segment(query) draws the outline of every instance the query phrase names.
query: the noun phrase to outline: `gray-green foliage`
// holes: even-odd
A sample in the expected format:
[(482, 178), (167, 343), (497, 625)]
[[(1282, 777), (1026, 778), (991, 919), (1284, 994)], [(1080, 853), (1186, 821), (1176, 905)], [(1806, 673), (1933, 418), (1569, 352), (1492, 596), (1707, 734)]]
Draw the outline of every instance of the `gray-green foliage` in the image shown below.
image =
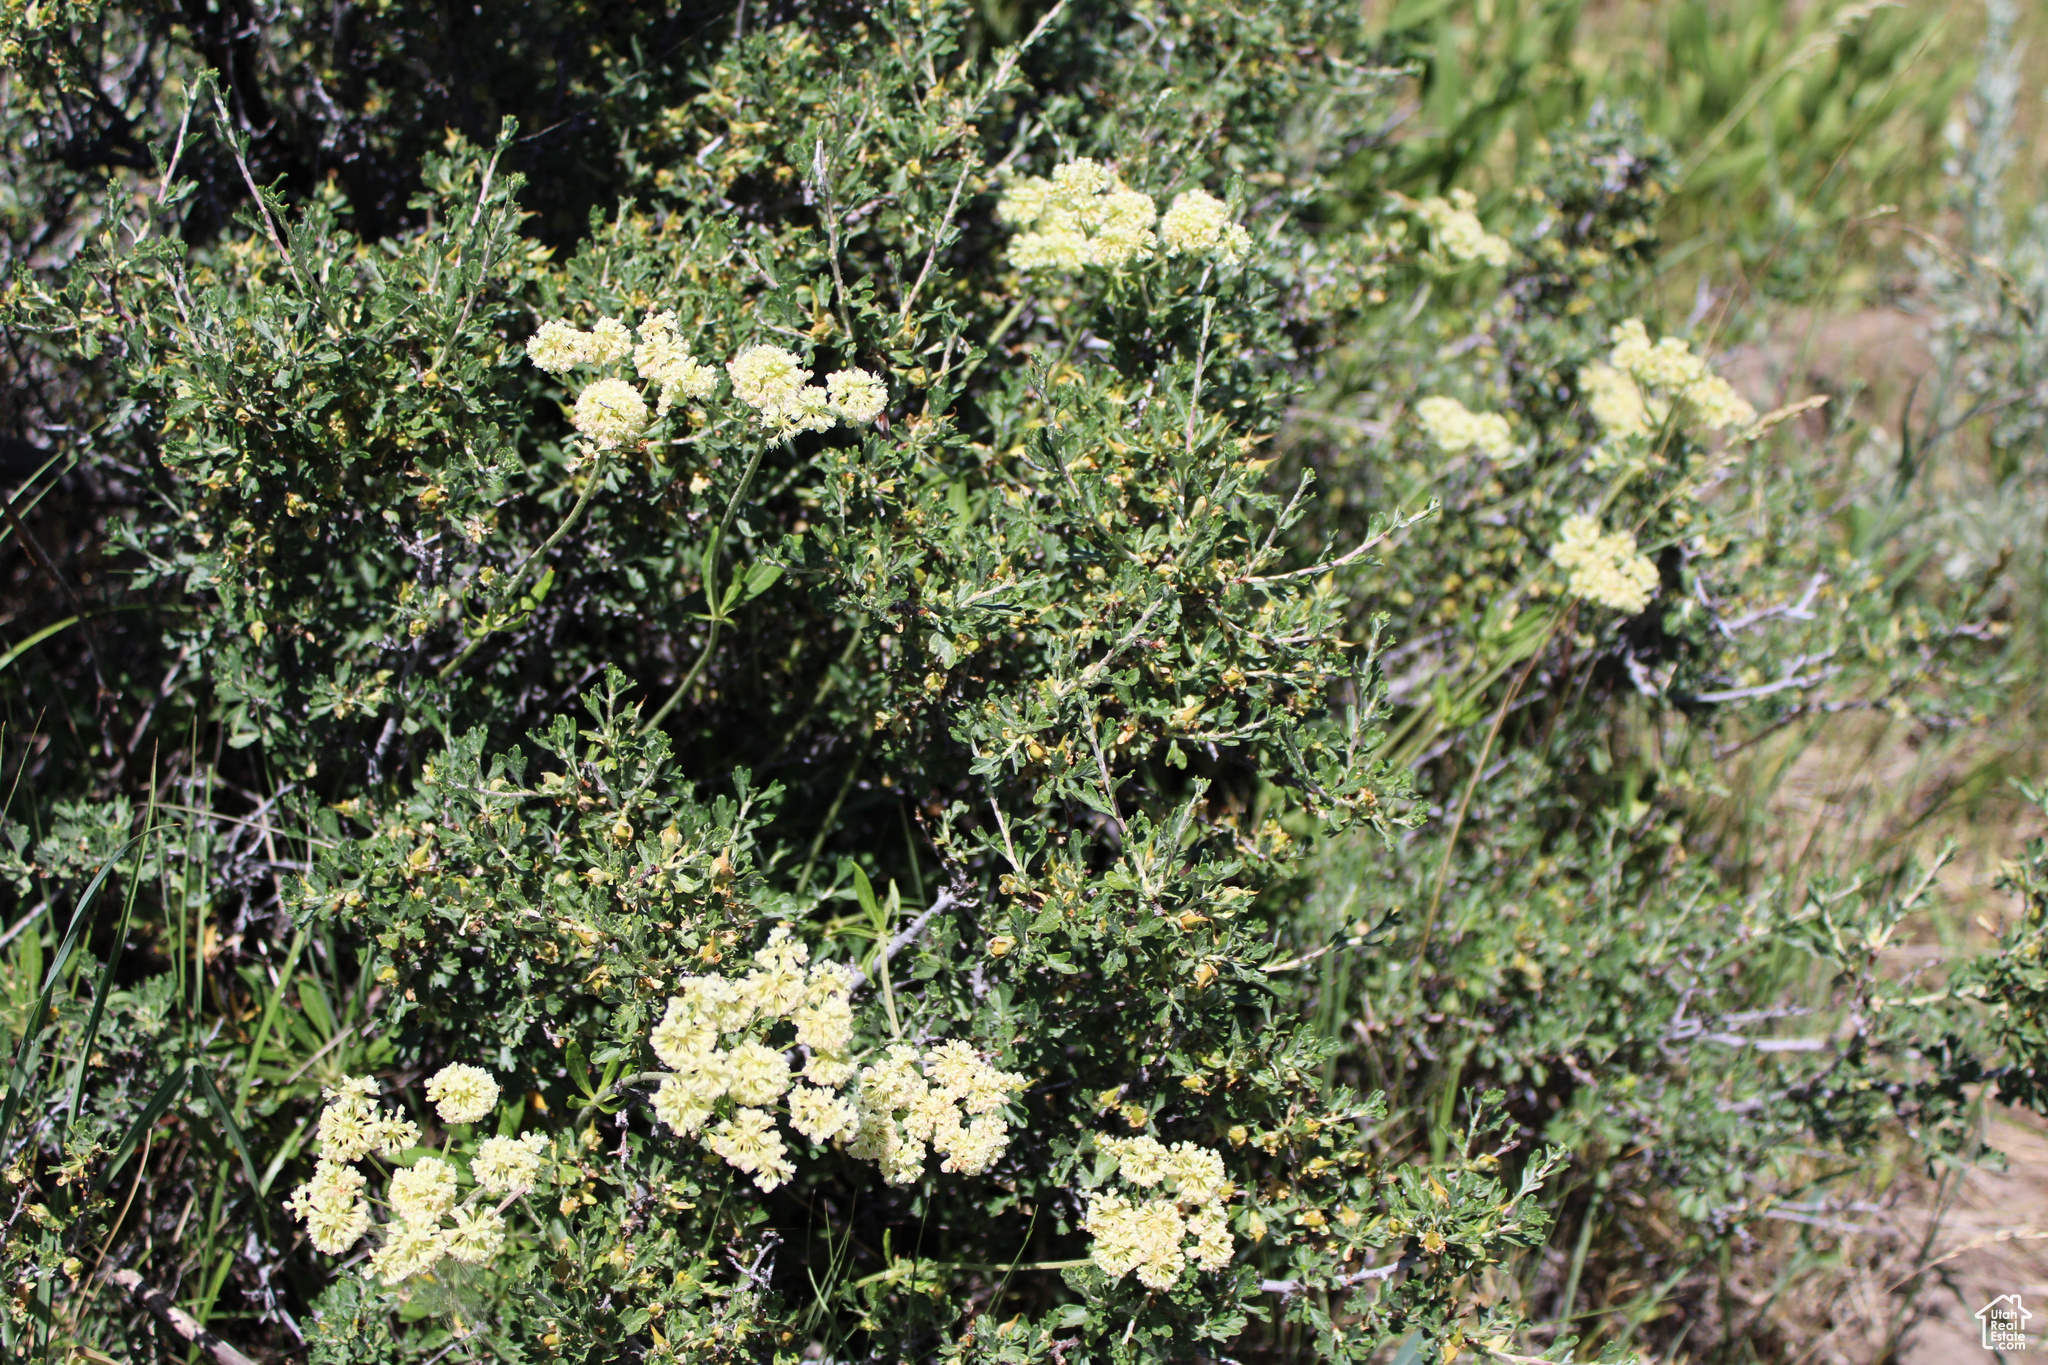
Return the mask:
[[(1652, 268), (1671, 163), (1623, 114), (1557, 128), (1540, 174), (1484, 211), (1508, 264), (1460, 250), (1383, 144), (1410, 46), (1331, 5), (1056, 7), (1006, 48), (969, 6), (902, 1), (800, 22), (758, 14), (703, 60), (616, 56), (591, 107), (624, 148), (604, 180), (631, 190), (559, 251), (535, 239), (517, 126), (425, 156), (403, 231), (335, 185), (260, 194), (222, 236), (193, 231), (203, 177), (98, 208), (106, 224), (64, 265), (9, 276), (6, 323), (142, 449), (149, 495), (107, 531), (174, 664), (166, 683), (222, 778), (125, 797), (114, 765), (83, 800), (37, 799), (0, 869), (79, 928), (80, 888), (106, 871), (152, 925), (120, 983), (112, 956), (67, 958), (48, 1083), (82, 1084), (92, 1122), (47, 1116), (0, 1134), (24, 1174), (5, 1268), (24, 1289), (12, 1341), (119, 1343), (139, 1319), (97, 1328), (82, 1259), (100, 1240), (157, 1273), (107, 1181), (187, 1189), (208, 1215), (202, 1316), (232, 1283), (278, 1345), (321, 1359), (1090, 1359), (1566, 1353), (1584, 1260), (1686, 1265), (1728, 1253), (1770, 1200), (1852, 1171), (1884, 1133), (1960, 1148), (1966, 1083), (2019, 1083), (2031, 1037), (1983, 1030), (1972, 999), (2033, 989), (2020, 979), (1928, 996), (1884, 979), (1878, 955), (1926, 884), (1755, 885), (1695, 841), (1717, 720), (1783, 724), (1824, 705), (1917, 707), (1935, 719), (1996, 690), (1980, 592), (1924, 581), (1892, 541), (1826, 538), (1818, 495), (1759, 455), (1763, 429), (1709, 431), (1678, 404), (1628, 445), (1591, 416), (1592, 380)], [(652, 1112), (654, 1027), (685, 976), (737, 980), (776, 928), (855, 972), (855, 1058), (954, 1039), (1024, 1080), (994, 1164), (891, 1185), (843, 1143), (790, 1140), (794, 1176), (765, 1190)], [(497, 1256), (386, 1282), (307, 1243), (280, 1203), (313, 1169), (321, 1088), (366, 1073), (425, 1133), (390, 1161), (475, 1163), (489, 1135), (540, 1134), (549, 1156)], [(818, 373), (863, 367), (888, 389), (881, 422), (772, 432), (726, 383), (613, 447), (578, 438), (570, 413), (590, 374), (550, 375), (523, 348), (545, 321), (641, 323), (665, 311), (700, 361), (773, 344)], [(1192, 251), (1106, 268), (1014, 269), (998, 196), (1084, 157), (1158, 203), (1205, 188), (1251, 236), (1244, 262)], [(1233, 1259), (1156, 1288), (1105, 1272), (1084, 1222), (1117, 1180), (1110, 1140), (1138, 1134), (1221, 1154)], [(1654, 561), (1651, 605), (1620, 612), (1569, 586), (1550, 551), (1575, 513), (1627, 534)], [(1513, 450), (1443, 450), (1414, 409), (1439, 394), (1508, 418)], [(505, 1089), (491, 1120), (443, 1123), (421, 1083), (447, 1062), (482, 1064)], [(219, 177), (261, 156), (198, 79), (187, 134)], [(37, 1035), (41, 930), (8, 966), (10, 1029)], [(1655, 1296), (1591, 1329), (1616, 1352), (1662, 1307)], [(1543, 1277), (1560, 1221), (1580, 1248), (1565, 1288)], [(107, 694), (158, 687), (138, 663)], [(158, 1124), (192, 1140), (148, 1157)]]

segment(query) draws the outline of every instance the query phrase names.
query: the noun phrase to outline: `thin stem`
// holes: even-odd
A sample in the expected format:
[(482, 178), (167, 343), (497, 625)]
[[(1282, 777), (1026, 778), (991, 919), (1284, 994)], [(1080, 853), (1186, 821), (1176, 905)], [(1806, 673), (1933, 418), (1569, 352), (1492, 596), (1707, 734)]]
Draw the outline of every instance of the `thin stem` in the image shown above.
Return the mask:
[[(595, 459), (588, 482), (568, 515), (549, 539), (529, 555), (498, 595), (499, 603), (510, 601), (513, 595), (525, 582), (539, 562), (562, 542), (581, 518), (602, 481), (603, 457), (601, 452)], [(439, 671), (436, 678), (443, 682), (472, 657), (487, 639), (498, 630), (487, 615), (483, 629), (457, 657)]]
[(705, 563), (705, 590), (711, 625), (704, 648), (693, 666), (658, 710), (640, 729), (644, 735), (660, 724), (680, 702), (704, 672), (715, 649), (724, 615), (718, 600), (717, 565), (724, 537), (760, 465), (766, 447), (765, 442), (757, 444), (713, 534)]
[[(910, 1262), (934, 1270), (953, 1270), (983, 1273), (1033, 1271), (1051, 1271), (1077, 1268), (1093, 1264), (1090, 1258), (1025, 1263), (929, 1262)], [(854, 1281), (852, 1288), (885, 1281), (898, 1272), (892, 1267)]]
[(831, 268), (835, 284), (835, 294), (840, 322), (846, 333), (845, 349), (850, 359), (855, 347), (855, 336), (841, 267), (840, 220), (835, 198), (831, 188), (828, 164), (821, 136), (815, 143), (813, 170), (813, 182), (816, 193), (824, 200)]
[(1448, 835), (1416, 957), (1418, 964), (1426, 964), (1426, 954), (1446, 886), (1456, 842), (1493, 745), (1514, 702), (1543, 655), (1540, 644), (1518, 677), (1494, 717), (1465, 789)]

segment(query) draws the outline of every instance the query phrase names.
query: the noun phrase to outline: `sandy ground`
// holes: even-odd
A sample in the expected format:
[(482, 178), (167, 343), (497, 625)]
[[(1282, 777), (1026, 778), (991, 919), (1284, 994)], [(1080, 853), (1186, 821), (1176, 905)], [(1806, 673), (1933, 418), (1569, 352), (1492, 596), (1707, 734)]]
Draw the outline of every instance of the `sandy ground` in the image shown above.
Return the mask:
[(1901, 1365), (1963, 1365), (2002, 1358), (1983, 1348), (1976, 1313), (1998, 1296), (2017, 1293), (2032, 1316), (2030, 1349), (2025, 1356), (2007, 1355), (2006, 1360), (2048, 1355), (2048, 1132), (2031, 1116), (2000, 1114), (1993, 1119), (1990, 1142), (2007, 1156), (2007, 1171), (1971, 1170), (1957, 1182), (1953, 1202), (1939, 1226), (1929, 1259), (1935, 1263), (1919, 1292), (1925, 1317), (1908, 1331), (1897, 1358)]

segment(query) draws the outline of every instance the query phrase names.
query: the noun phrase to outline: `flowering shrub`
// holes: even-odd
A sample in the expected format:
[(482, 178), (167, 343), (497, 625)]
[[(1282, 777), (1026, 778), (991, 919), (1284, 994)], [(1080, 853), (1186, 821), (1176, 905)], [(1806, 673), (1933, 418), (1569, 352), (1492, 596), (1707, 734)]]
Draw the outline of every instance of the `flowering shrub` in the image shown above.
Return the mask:
[[(1346, 6), (1185, 3), (1045, 14), (1007, 43), (965, 4), (889, 1), (787, 21), (769, 11), (664, 46), (632, 30), (575, 89), (616, 139), (602, 176), (622, 197), (573, 222), (515, 126), (418, 156), (409, 216), (384, 227), (348, 190), (264, 190), (236, 107), (195, 70), (181, 128), (248, 201), (238, 226), (178, 216), (197, 188), (168, 163), (62, 266), (9, 276), (6, 321), (69, 366), (47, 402), (120, 414), (152, 491), (107, 528), (171, 673), (117, 682), (217, 737), (217, 776), (118, 800), (45, 798), (0, 865), (14, 884), (98, 889), (116, 865), (154, 928), (141, 983), (19, 998), (20, 1056), (0, 1134), (55, 1192), (5, 1253), (29, 1333), (94, 1313), (81, 1252), (153, 1255), (107, 1190), (127, 1170), (189, 1181), (253, 1240), (216, 1264), (279, 1350), (327, 1361), (716, 1360), (1565, 1359), (1582, 1322), (1550, 1271), (1561, 1238), (1627, 1273), (1730, 1257), (1803, 1159), (1854, 1163), (1884, 1133), (1955, 1150), (1963, 1086), (1991, 1078), (2021, 1094), (2025, 1039), (1983, 1028), (1974, 995), (1904, 990), (1875, 964), (1924, 889), (1737, 886), (1741, 869), (1690, 856), (1694, 794), (1718, 779), (1702, 738), (1727, 717), (1773, 723), (1841, 674), (1908, 709), (1934, 671), (1975, 667), (1990, 635), (1970, 594), (1929, 594), (1914, 630), (1879, 628), (1818, 538), (1766, 534), (1724, 486), (1804, 400), (1760, 417), (1717, 370), (1707, 335), (1651, 337), (1638, 296), (1668, 167), (1619, 119), (1559, 131), (1533, 184), (1409, 199), (1377, 180), (1406, 50)], [(10, 1128), (47, 1019), (78, 1076), (29, 1138)], [(1848, 1045), (1771, 1033), (1827, 1008)], [(1594, 1324), (1619, 1357), (1649, 1313)], [(82, 941), (72, 913), (50, 979)]]

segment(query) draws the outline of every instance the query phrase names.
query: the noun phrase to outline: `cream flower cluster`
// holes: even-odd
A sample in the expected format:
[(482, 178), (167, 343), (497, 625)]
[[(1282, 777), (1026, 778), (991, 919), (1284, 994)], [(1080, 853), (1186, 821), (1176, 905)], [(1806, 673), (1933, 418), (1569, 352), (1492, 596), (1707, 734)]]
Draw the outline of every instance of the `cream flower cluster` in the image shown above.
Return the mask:
[[(546, 1137), (538, 1132), (521, 1138), (493, 1137), (481, 1143), (471, 1169), (478, 1188), (463, 1200), (455, 1166), (441, 1157), (426, 1156), (392, 1174), (383, 1199), (391, 1216), (380, 1228), (380, 1243), (369, 1258), (370, 1269), (390, 1285), (425, 1271), (446, 1257), (475, 1265), (490, 1261), (502, 1247), (507, 1229), (501, 1210), (480, 1203), (484, 1194), (515, 1195), (535, 1183)], [(391, 1158), (420, 1140), (416, 1123), (377, 1111), (374, 1079), (352, 1078), (324, 1092), (328, 1101), (317, 1128), (319, 1155), (313, 1178), (295, 1190), (285, 1207), (305, 1223), (315, 1249), (334, 1256), (346, 1252), (375, 1227), (364, 1174), (350, 1164), (374, 1152)], [(425, 1090), (444, 1122), (468, 1124), (489, 1115), (500, 1094), (498, 1083), (482, 1068), (455, 1063), (429, 1079)]]
[(1158, 1192), (1145, 1197), (1112, 1191), (1094, 1197), (1082, 1226), (1094, 1240), (1091, 1257), (1113, 1280), (1135, 1271), (1141, 1283), (1156, 1292), (1172, 1288), (1190, 1262), (1201, 1270), (1222, 1270), (1235, 1252), (1224, 1206), (1235, 1192), (1218, 1153), (1184, 1141), (1169, 1148), (1147, 1135), (1129, 1139), (1105, 1138), (1100, 1147), (1111, 1156), (1123, 1181), (1140, 1190)]
[(1152, 260), (1155, 256), (1209, 258), (1235, 268), (1249, 252), (1252, 240), (1244, 228), (1232, 221), (1226, 203), (1198, 187), (1177, 194), (1162, 217), (1153, 198), (1125, 184), (1109, 167), (1085, 157), (1055, 166), (1049, 177), (1026, 177), (1011, 183), (997, 204), (997, 219), (1014, 230), (1007, 256), (1015, 268), (1076, 271), (1091, 267), (1115, 270)]
[[(587, 332), (561, 320), (546, 322), (526, 345), (529, 357), (537, 367), (560, 376), (582, 367), (614, 367), (629, 359), (645, 390), (617, 374), (596, 379), (581, 390), (571, 412), (571, 424), (599, 449), (615, 448), (641, 435), (651, 422), (666, 417), (677, 402), (709, 400), (717, 390), (719, 375), (713, 366), (694, 359), (677, 330), (673, 311), (649, 314), (634, 333), (619, 319), (603, 319)], [(759, 422), (779, 437), (829, 429), (842, 420), (855, 425), (874, 421), (887, 406), (887, 391), (882, 379), (860, 368), (835, 371), (821, 387), (809, 384), (811, 374), (789, 350), (759, 344), (742, 351), (726, 365), (736, 395), (753, 410)]]
[(322, 1159), (339, 1163), (355, 1162), (375, 1150), (388, 1158), (419, 1142), (419, 1127), (409, 1119), (380, 1112), (375, 1105), (376, 1083), (372, 1077), (346, 1078), (340, 1086), (325, 1089), (322, 1096), (328, 1100), (315, 1132)]
[(1009, 1130), (1001, 1111), (1012, 1094), (1023, 1091), (1027, 1083), (1022, 1075), (998, 1070), (982, 1061), (968, 1044), (954, 1039), (923, 1052), (904, 1044), (890, 1044), (880, 1062), (863, 1068), (852, 1098), (856, 1127), (842, 1140), (851, 1156), (878, 1163), (888, 1184), (907, 1185), (921, 1176), (928, 1149), (940, 1154), (942, 1171), (972, 1175), (984, 1173), (1008, 1146)]
[(997, 203), (998, 220), (1015, 230), (1009, 249), (1009, 260), (1016, 268), (1076, 270), (1091, 266), (1115, 270), (1153, 257), (1158, 241), (1152, 228), (1160, 215), (1151, 197), (1129, 187), (1107, 167), (1092, 159), (1078, 158), (1055, 167), (1049, 177), (1027, 177), (1012, 183)]
[(837, 371), (828, 376), (823, 386), (809, 384), (812, 374), (791, 351), (768, 345), (755, 345), (740, 352), (727, 365), (735, 395), (754, 410), (758, 421), (782, 438), (803, 431), (827, 431), (842, 420), (853, 426), (875, 421), (887, 405), (887, 390), (881, 378), (858, 368)]
[[(850, 1056), (853, 1032), (850, 977), (836, 964), (809, 965), (807, 948), (779, 925), (754, 957), (755, 967), (741, 978), (685, 977), (651, 1038), (653, 1050), (671, 1074), (664, 1076), (652, 1102), (656, 1116), (680, 1135), (699, 1137), (705, 1147), (769, 1192), (795, 1175), (774, 1107), (783, 1106), (792, 1129), (815, 1143), (837, 1142), (856, 1157), (879, 1162), (891, 1183), (909, 1183), (921, 1172), (928, 1144), (945, 1158), (944, 1170), (979, 1174), (1004, 1150), (1009, 1133), (998, 1111), (1024, 1080), (985, 1065), (965, 1043), (947, 1042), (923, 1054), (896, 1044), (879, 1064), (858, 1069)], [(764, 1040), (785, 1022), (794, 1026), (793, 1045), (809, 1053), (801, 1071), (794, 1071), (787, 1051)]]
[(600, 449), (613, 448), (642, 434), (652, 417), (665, 416), (678, 398), (707, 399), (716, 389), (717, 372), (691, 358), (676, 332), (674, 312), (659, 312), (644, 319), (638, 330), (638, 342), (622, 320), (606, 317), (587, 332), (561, 320), (545, 322), (527, 345), (528, 356), (537, 367), (560, 376), (580, 367), (610, 367), (632, 358), (637, 375), (657, 394), (657, 407), (651, 414), (641, 388), (617, 375), (598, 379), (581, 390), (571, 414), (572, 425)]
[(1159, 222), (1158, 237), (1168, 257), (1184, 255), (1212, 256), (1230, 266), (1238, 265), (1248, 252), (1251, 244), (1248, 231), (1231, 221), (1228, 206), (1221, 200), (1200, 189), (1191, 189), (1176, 196)]
[(1679, 338), (1666, 337), (1652, 343), (1642, 320), (1631, 318), (1611, 329), (1612, 348), (1605, 363), (1594, 363), (1581, 369), (1580, 386), (1592, 414), (1606, 436), (1622, 439), (1649, 434), (1669, 416), (1673, 402), (1681, 404), (1694, 422), (1709, 431), (1754, 423), (1756, 411)]
[(483, 1140), (471, 1162), (471, 1173), (480, 1188), (489, 1194), (517, 1194), (531, 1188), (537, 1181), (540, 1161), (548, 1140), (544, 1133), (530, 1132), (520, 1137), (494, 1136)]
[(1621, 439), (1648, 434), (1658, 425), (1660, 417), (1654, 414), (1641, 389), (1629, 374), (1605, 363), (1595, 362), (1582, 368), (1579, 375), (1579, 386), (1588, 408), (1604, 435)]
[(1626, 532), (1604, 533), (1594, 518), (1576, 514), (1562, 522), (1558, 540), (1549, 555), (1568, 574), (1567, 590), (1573, 595), (1631, 615), (1643, 610), (1657, 591), (1660, 576), (1653, 562), (1638, 552), (1633, 534)]
[[(856, 1074), (850, 1055), (853, 1021), (848, 974), (836, 964), (817, 964), (806, 970), (809, 949), (779, 925), (754, 957), (755, 968), (739, 979), (706, 976), (684, 978), (651, 1036), (653, 1050), (671, 1074), (664, 1076), (652, 1102), (656, 1116), (679, 1134), (700, 1136), (705, 1146), (769, 1192), (795, 1174), (771, 1108), (788, 1095), (787, 1106), (797, 1131), (820, 1142), (839, 1133), (852, 1119), (851, 1109), (833, 1093)], [(795, 1024), (795, 1043), (810, 1053), (801, 1073), (793, 1073), (787, 1051), (769, 1046), (761, 1037), (783, 1022)], [(722, 1100), (731, 1100), (734, 1112), (712, 1124)]]
[(1431, 396), (1416, 403), (1416, 415), (1432, 442), (1445, 453), (1454, 454), (1473, 448), (1489, 458), (1498, 460), (1506, 457), (1514, 449), (1508, 419), (1497, 413), (1476, 414), (1469, 411), (1458, 400), (1445, 396)]
[(678, 400), (704, 401), (715, 393), (718, 381), (715, 368), (694, 359), (676, 331), (674, 312), (663, 310), (645, 319), (638, 328), (639, 342), (632, 351), (636, 371), (642, 379), (660, 386), (656, 415), (664, 417)]
[(367, 1180), (357, 1168), (324, 1157), (317, 1162), (314, 1177), (296, 1189), (285, 1205), (297, 1220), (307, 1223), (311, 1243), (321, 1252), (335, 1256), (346, 1252), (370, 1229), (371, 1209), (362, 1195)]
[(1434, 196), (1423, 199), (1417, 207), (1417, 214), (1433, 231), (1446, 254), (1458, 261), (1481, 260), (1494, 267), (1505, 267), (1511, 258), (1513, 248), (1505, 238), (1488, 232), (1476, 214), (1476, 197), (1466, 190), (1453, 189), (1448, 199)]

